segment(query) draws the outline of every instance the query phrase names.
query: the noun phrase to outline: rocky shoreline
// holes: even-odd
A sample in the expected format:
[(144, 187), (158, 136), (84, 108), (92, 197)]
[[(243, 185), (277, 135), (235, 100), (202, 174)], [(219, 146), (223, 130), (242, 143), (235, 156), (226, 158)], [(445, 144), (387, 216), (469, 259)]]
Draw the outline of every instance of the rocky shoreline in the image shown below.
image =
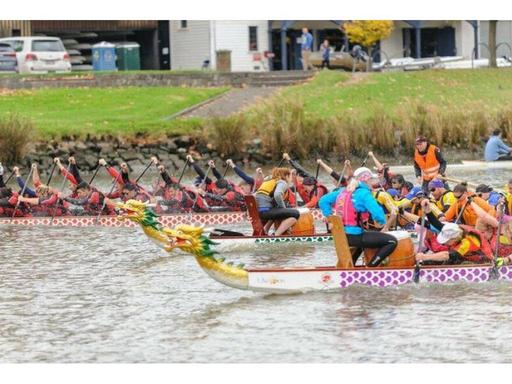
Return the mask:
[[(190, 153), (195, 157), (207, 160), (212, 159), (220, 163), (231, 157), (236, 163), (241, 164), (250, 169), (262, 166), (275, 166), (279, 161), (279, 154), (263, 153), (260, 148), (260, 141), (256, 138), (240, 153), (230, 156), (223, 156), (208, 144), (202, 144), (191, 136), (170, 137), (158, 140), (149, 140), (141, 137), (128, 140), (108, 136), (99, 138), (88, 137), (84, 140), (67, 139), (37, 142), (32, 144), (28, 153), (18, 165), (28, 168), (33, 161), (38, 164), (42, 173), (51, 169), (53, 157), (59, 157), (65, 161), (69, 155), (73, 155), (82, 171), (89, 172), (97, 168), (98, 158), (103, 158), (110, 164), (116, 166), (123, 162), (127, 163), (132, 170), (148, 164), (151, 157), (155, 156), (172, 171), (182, 169), (185, 163), (186, 155)], [(444, 156), (449, 163), (456, 163), (463, 160), (482, 159), (482, 151), (471, 151), (454, 148), (448, 148), (443, 151)], [(412, 164), (412, 155), (408, 156), (406, 150), (398, 151), (398, 156), (379, 154), (378, 150), (372, 149), (381, 161), (393, 165)], [(340, 154), (330, 153), (321, 156), (329, 163), (336, 165), (344, 161)], [(349, 158), (356, 164), (362, 162), (364, 157), (358, 155), (354, 155)], [(301, 160), (304, 164), (314, 164), (316, 156)], [(7, 170), (13, 165), (7, 164)]]

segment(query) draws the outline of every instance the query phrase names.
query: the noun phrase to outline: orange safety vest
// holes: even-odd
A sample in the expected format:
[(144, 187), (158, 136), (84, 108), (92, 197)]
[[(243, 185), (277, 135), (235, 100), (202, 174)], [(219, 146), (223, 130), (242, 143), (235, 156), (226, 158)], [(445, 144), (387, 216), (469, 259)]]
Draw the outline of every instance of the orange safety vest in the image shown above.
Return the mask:
[(429, 181), (435, 178), (438, 174), (439, 169), (440, 165), (436, 157), (435, 150), (436, 152), (437, 147), (431, 144), (430, 144), (427, 151), (425, 155), (421, 155), (417, 149), (415, 151), (414, 159), (422, 171), (423, 176), (423, 180)]

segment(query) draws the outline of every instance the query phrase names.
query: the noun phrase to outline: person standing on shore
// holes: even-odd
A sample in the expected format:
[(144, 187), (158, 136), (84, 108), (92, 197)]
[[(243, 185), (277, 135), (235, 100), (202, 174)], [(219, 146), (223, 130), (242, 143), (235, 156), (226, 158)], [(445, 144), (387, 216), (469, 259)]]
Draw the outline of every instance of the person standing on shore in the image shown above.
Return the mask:
[(321, 46), (322, 56), (322, 64), (321, 66), (322, 70), (325, 66), (328, 69), (330, 69), (330, 45), (328, 40), (326, 39)]
[(508, 147), (502, 140), (501, 135), (502, 133), (500, 129), (497, 129), (492, 132), (492, 134), (486, 144), (484, 157), (486, 161), (493, 161), (512, 160), (512, 148)]
[(302, 29), (303, 35), (302, 33), (301, 53), (303, 69), (304, 70), (314, 69), (313, 68), (310, 62), (310, 57), (312, 49), (313, 41), (313, 37), (310, 32), (309, 34), (308, 28), (304, 28)]
[(447, 164), (443, 158), (440, 149), (434, 145), (429, 143), (425, 136), (417, 136), (415, 143), (414, 166), (417, 179), (423, 190), (427, 195), (428, 191), (428, 183), (440, 175), (444, 177)]

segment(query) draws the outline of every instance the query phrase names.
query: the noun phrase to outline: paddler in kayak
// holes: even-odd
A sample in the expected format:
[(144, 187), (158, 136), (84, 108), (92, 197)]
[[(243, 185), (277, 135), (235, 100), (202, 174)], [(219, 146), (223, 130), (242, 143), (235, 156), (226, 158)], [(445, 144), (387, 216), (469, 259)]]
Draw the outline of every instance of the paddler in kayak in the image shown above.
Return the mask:
[(289, 193), (289, 186), (292, 182), (292, 177), (291, 170), (287, 168), (273, 168), (271, 179), (263, 182), (255, 194), (256, 201), (260, 218), (265, 226), (265, 231), (267, 234), (274, 221), (278, 220), (281, 222), (275, 232), (275, 236), (283, 235), (286, 232), (297, 222), (300, 216), (300, 212), (296, 209), (286, 207), (286, 201)]
[(394, 251), (397, 245), (397, 239), (393, 236), (384, 232), (369, 231), (365, 229), (365, 224), (371, 216), (374, 222), (381, 226), (386, 225), (386, 217), (383, 209), (376, 200), (372, 193), (370, 186), (371, 180), (378, 178), (367, 167), (362, 167), (355, 170), (353, 179), (349, 183), (347, 187), (330, 193), (324, 196), (320, 200), (320, 208), (324, 216), (327, 217), (331, 215), (334, 207), (335, 214), (342, 217), (349, 246), (358, 248), (353, 254), (353, 261), (354, 265), (361, 254), (364, 248), (378, 249), (375, 255), (368, 264), (369, 267), (376, 267)]
[(425, 136), (419, 136), (416, 138), (415, 145), (414, 161), (415, 175), (426, 194), (428, 191), (428, 185), (431, 180), (435, 179), (439, 175), (444, 176), (446, 171), (447, 164), (443, 157), (439, 148), (429, 142)]

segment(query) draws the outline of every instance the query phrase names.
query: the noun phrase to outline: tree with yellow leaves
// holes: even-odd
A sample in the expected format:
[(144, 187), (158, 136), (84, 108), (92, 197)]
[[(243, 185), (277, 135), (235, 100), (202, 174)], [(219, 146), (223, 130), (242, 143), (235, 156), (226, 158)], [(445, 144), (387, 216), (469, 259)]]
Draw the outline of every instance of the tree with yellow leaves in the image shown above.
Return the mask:
[(389, 37), (393, 29), (393, 21), (387, 20), (356, 20), (344, 23), (343, 28), (349, 39), (352, 43), (360, 44), (362, 46), (367, 50), (370, 57), (370, 65), (371, 63), (371, 52), (373, 48), (378, 41)]

